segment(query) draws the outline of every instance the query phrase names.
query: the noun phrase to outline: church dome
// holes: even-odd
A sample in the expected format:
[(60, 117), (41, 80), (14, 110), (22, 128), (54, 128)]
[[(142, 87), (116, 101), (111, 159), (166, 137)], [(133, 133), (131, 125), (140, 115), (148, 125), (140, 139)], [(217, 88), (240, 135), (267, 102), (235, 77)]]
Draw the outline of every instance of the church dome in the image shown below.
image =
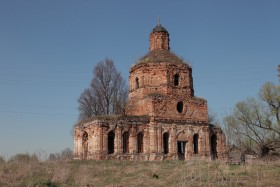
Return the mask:
[(150, 34), (150, 39), (149, 37), (150, 45), (149, 52), (138, 60), (135, 65), (145, 64), (150, 63), (161, 63), (161, 62), (165, 63), (178, 64), (176, 65), (183, 64), (189, 66), (182, 58), (180, 58), (175, 54), (170, 51), (169, 42), (169, 33), (159, 22)]
[(155, 32), (164, 32), (168, 33), (168, 31), (162, 26), (160, 25), (162, 24), (157, 24), (157, 26), (153, 29), (152, 33)]
[(183, 61), (183, 60), (173, 53), (167, 50), (151, 50), (153, 51), (149, 51), (146, 55), (139, 59), (140, 60), (136, 63), (139, 64), (145, 63), (149, 63), (154, 62), (152, 63), (164, 62), (178, 64), (188, 64)]

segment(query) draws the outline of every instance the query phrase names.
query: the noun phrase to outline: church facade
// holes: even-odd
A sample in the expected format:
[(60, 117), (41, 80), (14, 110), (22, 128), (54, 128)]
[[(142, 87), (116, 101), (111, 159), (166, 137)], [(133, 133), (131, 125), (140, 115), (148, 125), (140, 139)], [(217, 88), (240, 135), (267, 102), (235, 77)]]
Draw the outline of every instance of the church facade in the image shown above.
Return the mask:
[(74, 129), (74, 159), (88, 159), (101, 160), (112, 159), (135, 160), (186, 160), (198, 158), (205, 159), (223, 159), (226, 155), (226, 143), (225, 136), (221, 128), (208, 123), (208, 114), (207, 101), (194, 95), (192, 68), (185, 62), (170, 51), (169, 42), (169, 32), (159, 23), (152, 31), (149, 38), (150, 42), (149, 52), (131, 67), (129, 79), (129, 94), (127, 110), (129, 115), (125, 116), (97, 117), (91, 120), (77, 124)]

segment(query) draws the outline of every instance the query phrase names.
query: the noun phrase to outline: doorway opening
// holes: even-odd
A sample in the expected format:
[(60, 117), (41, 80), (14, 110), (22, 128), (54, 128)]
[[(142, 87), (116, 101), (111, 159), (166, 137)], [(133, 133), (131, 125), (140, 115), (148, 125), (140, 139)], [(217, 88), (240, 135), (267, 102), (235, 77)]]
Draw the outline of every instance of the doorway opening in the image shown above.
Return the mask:
[(211, 137), (211, 156), (214, 161), (217, 157), (217, 135), (215, 134), (214, 133)]
[(86, 131), (83, 133), (82, 140), (82, 144), (83, 152), (82, 159), (87, 159), (88, 153), (88, 134)]
[(178, 157), (178, 159), (181, 160), (185, 160), (185, 147), (187, 142), (183, 141), (177, 141), (177, 147), (178, 153), (177, 151)]

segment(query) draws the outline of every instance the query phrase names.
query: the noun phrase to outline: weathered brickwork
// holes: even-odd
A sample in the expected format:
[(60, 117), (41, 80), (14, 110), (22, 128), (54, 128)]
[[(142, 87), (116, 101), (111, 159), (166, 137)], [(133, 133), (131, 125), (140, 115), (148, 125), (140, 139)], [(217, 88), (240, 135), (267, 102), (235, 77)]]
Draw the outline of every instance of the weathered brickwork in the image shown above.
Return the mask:
[(170, 51), (169, 42), (169, 34), (166, 29), (159, 24), (153, 30), (150, 35), (150, 51), (131, 67), (129, 81), (129, 102), (127, 108), (128, 116), (124, 117), (112, 117), (105, 119), (97, 117), (82, 123), (76, 124), (74, 135), (74, 157), (77, 159), (93, 159), (97, 160), (110, 159), (143, 160), (152, 160), (179, 159), (186, 160), (196, 158), (208, 159), (212, 158), (216, 158), (220, 159), (224, 157), (226, 152), (225, 137), (221, 129), (213, 125), (208, 124), (208, 115), (207, 100), (194, 96), (192, 69), (189, 65)]
[[(161, 50), (154, 50), (152, 56), (150, 53), (143, 58), (134, 66), (130, 69), (130, 93), (129, 97), (130, 101), (130, 115), (151, 115), (155, 117), (178, 119), (183, 119), (181, 120), (189, 119), (207, 122), (208, 120), (207, 104), (206, 100), (200, 98), (194, 97), (192, 74), (192, 70), (190, 66), (186, 64), (180, 59), (170, 52)], [(182, 111), (178, 113), (177, 105), (180, 101), (182, 104)], [(160, 60), (153, 56), (160, 56), (167, 57)]]

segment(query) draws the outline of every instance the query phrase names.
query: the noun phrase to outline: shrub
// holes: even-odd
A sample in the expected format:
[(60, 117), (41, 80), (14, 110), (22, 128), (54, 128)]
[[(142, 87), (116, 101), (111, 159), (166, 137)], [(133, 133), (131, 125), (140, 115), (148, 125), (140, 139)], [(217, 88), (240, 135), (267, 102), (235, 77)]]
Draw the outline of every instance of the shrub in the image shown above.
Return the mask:
[(39, 162), (39, 159), (37, 155), (35, 154), (30, 155), (29, 153), (24, 153), (26, 154), (20, 153), (17, 154), (13, 156), (9, 159), (9, 162), (17, 162), (21, 163), (22, 162), (26, 163), (35, 162)]

